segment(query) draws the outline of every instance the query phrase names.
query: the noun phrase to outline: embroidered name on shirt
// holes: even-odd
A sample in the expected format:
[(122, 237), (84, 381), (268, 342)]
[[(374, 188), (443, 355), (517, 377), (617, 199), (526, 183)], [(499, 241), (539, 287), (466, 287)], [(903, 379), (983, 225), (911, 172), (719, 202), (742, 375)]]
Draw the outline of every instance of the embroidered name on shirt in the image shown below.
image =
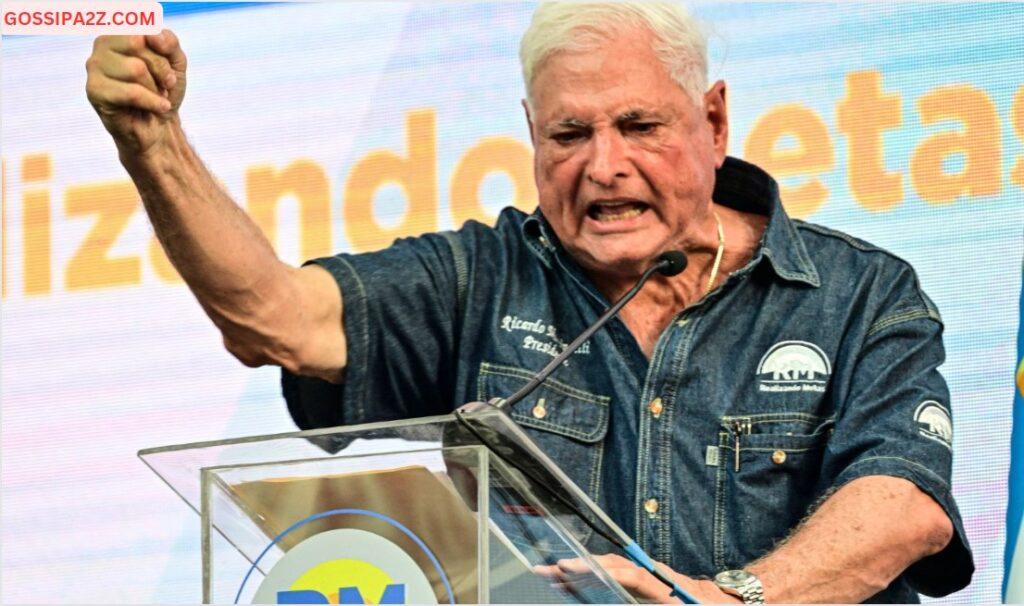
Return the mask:
[[(514, 315), (505, 315), (501, 321), (500, 328), (508, 333), (519, 332), (534, 333), (524, 336), (521, 345), (523, 349), (540, 352), (554, 357), (561, 353), (567, 345), (563, 340), (559, 338), (557, 328), (551, 324), (546, 324), (542, 319), (530, 320), (524, 320)], [(573, 354), (589, 355), (590, 351), (590, 342), (586, 341)]]
[(757, 368), (758, 388), (760, 392), (824, 392), (831, 372), (831, 366), (828, 358), (818, 346), (804, 341), (783, 341), (772, 346), (761, 359)]

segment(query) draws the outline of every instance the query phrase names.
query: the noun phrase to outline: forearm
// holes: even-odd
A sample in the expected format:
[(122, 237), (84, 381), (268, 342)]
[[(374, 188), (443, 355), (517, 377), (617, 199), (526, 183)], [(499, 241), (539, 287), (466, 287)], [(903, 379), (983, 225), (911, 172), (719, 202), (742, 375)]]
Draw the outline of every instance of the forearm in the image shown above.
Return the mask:
[(894, 477), (868, 476), (848, 483), (832, 495), (776, 550), (746, 568), (760, 578), (765, 590), (766, 601), (787, 603), (806, 602), (859, 603), (883, 589), (912, 563), (945, 547), (952, 535), (952, 526), (942, 508), (910, 482)]
[(237, 338), (242, 331), (266, 328), (266, 320), (274, 316), (282, 302), (289, 300), (290, 274), (296, 270), (279, 261), (272, 247), (261, 231), (221, 188), (189, 145), (180, 127), (176, 123), (169, 128), (163, 142), (144, 156), (121, 153), (121, 161), (135, 182), (157, 236), (169, 258), (208, 314), (224, 333), (226, 341)]

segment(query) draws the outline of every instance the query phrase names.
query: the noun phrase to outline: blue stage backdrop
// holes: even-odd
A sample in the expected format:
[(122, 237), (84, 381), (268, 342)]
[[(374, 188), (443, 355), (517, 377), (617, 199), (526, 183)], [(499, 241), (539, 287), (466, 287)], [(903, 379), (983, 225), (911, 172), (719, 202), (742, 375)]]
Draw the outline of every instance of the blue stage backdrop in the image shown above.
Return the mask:
[[(221, 348), (220, 338), (158, 248), (112, 143), (84, 97), (84, 66), (93, 41), (75, 37), (21, 37), (3, 40), (2, 101), (3, 206), (2, 409), (2, 595), (10, 602), (197, 602), (200, 598), (199, 519), (134, 456), (143, 447), (293, 429), (279, 393), (277, 369), (247, 370)], [(997, 602), (1003, 577), (1011, 410), (1024, 220), (1024, 11), (1019, 4), (883, 3), (707, 3), (691, 6), (712, 33), (711, 77), (728, 81), (732, 125), (731, 153), (764, 166), (780, 179), (789, 213), (871, 240), (910, 261), (945, 318), (948, 358), (942, 370), (952, 389), (955, 414), (955, 488), (979, 568), (972, 585), (951, 599), (962, 602)], [(204, 160), (290, 262), (337, 251), (365, 251), (385, 246), (396, 237), (458, 226), (469, 217), (490, 220), (507, 204), (530, 210), (536, 203), (516, 47), (534, 6), (528, 4), (280, 3), (219, 6), (165, 4), (166, 25), (178, 33), (190, 60), (189, 87), (182, 112), (185, 129)]]

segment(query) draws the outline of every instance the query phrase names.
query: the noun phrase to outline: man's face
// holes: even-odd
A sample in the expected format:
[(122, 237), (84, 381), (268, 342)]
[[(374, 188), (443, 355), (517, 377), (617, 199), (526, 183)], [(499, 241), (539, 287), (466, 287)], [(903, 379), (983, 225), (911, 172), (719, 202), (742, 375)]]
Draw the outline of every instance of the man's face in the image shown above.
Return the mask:
[(556, 53), (541, 64), (533, 79), (533, 109), (528, 114), (535, 151), (535, 171), (540, 208), (565, 247), (583, 267), (610, 275), (633, 276), (643, 271), (659, 253), (700, 242), (700, 225), (707, 226), (715, 169), (723, 163), (728, 132), (723, 83), (717, 83), (705, 97), (705, 109), (696, 106), (653, 54), (649, 32), (639, 31), (612, 39), (596, 51)]

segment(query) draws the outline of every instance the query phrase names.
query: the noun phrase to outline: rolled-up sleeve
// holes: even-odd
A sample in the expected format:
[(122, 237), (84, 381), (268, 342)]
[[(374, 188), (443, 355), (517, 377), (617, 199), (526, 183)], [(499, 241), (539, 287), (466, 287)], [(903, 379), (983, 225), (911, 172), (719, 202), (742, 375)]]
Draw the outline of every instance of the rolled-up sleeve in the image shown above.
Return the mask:
[(916, 590), (929, 596), (943, 596), (964, 587), (970, 582), (974, 566), (962, 520), (951, 490), (952, 448), (953, 433), (949, 390), (938, 369), (945, 357), (941, 338), (942, 324), (933, 308), (923, 305), (893, 310), (877, 319), (868, 330), (856, 361), (846, 381), (846, 398), (837, 415), (833, 434), (828, 443), (823, 469), (823, 479), (833, 490), (857, 478), (875, 475), (898, 477), (908, 480), (934, 499), (948, 515), (955, 530), (952, 540), (942, 551), (917, 562), (906, 571), (907, 579)]
[(310, 261), (327, 270), (336, 279), (343, 298), (343, 320), (346, 339), (347, 361), (343, 383), (333, 384), (316, 378), (300, 377), (283, 370), (282, 388), (290, 413), (299, 428), (308, 429), (450, 413), (454, 375), (458, 287), (450, 234), (429, 234), (421, 237), (400, 240), (383, 251), (363, 254), (342, 254)]

